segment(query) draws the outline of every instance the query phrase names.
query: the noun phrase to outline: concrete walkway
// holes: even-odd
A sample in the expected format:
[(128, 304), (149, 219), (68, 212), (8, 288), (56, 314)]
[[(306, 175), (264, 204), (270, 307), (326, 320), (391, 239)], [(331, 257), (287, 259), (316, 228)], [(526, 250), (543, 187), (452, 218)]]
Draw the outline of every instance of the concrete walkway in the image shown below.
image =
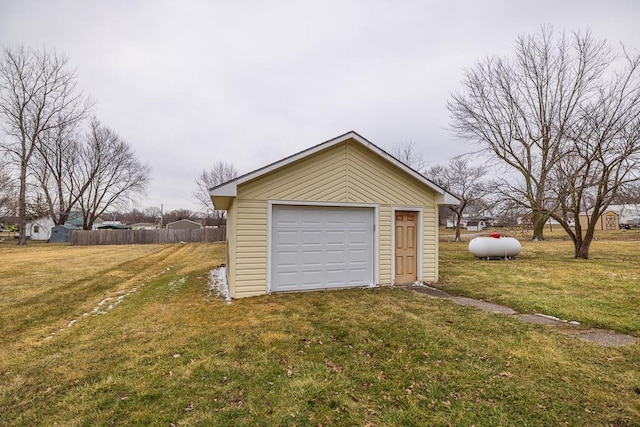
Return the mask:
[(581, 329), (577, 327), (579, 323), (574, 321), (570, 322), (550, 316), (542, 314), (521, 314), (508, 307), (480, 300), (465, 297), (453, 296), (441, 290), (424, 285), (416, 286), (414, 285), (407, 288), (416, 292), (427, 295), (430, 297), (440, 299), (447, 299), (461, 305), (472, 306), (487, 312), (512, 316), (524, 323), (553, 326), (565, 333), (575, 336), (580, 339), (608, 347), (616, 347), (634, 344), (639, 338), (609, 330), (597, 329)]

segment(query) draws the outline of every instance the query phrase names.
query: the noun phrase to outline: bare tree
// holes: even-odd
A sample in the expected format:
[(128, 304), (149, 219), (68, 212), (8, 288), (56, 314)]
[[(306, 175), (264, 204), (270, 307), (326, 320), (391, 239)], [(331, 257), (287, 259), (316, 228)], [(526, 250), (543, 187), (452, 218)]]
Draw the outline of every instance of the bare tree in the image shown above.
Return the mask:
[(447, 107), (451, 116), (451, 129), (459, 137), (476, 142), (504, 167), (499, 187), (503, 196), (532, 210), (534, 222), (533, 240), (543, 240), (544, 225), (550, 214), (558, 208), (559, 201), (550, 196), (553, 169), (572, 147), (567, 145), (564, 135), (580, 113), (581, 105), (597, 94), (601, 86), (603, 74), (612, 60), (611, 51), (605, 42), (594, 40), (590, 32), (574, 33), (571, 38), (562, 34), (555, 39), (551, 27), (543, 27), (539, 35), (520, 36), (516, 43), (516, 52), (513, 58), (490, 57), (464, 72), (463, 91), (453, 93)]
[(77, 122), (83, 118), (90, 105), (76, 88), (76, 76), (74, 72), (67, 69), (67, 58), (56, 53), (19, 47), (17, 48), (4, 48), (0, 60), (0, 120), (2, 127), (8, 138), (0, 143), (2, 149), (8, 153), (18, 170), (18, 211), (20, 232), (19, 245), (26, 244), (25, 230), (27, 218), (26, 206), (27, 194), (27, 180), (30, 163), (44, 133), (53, 128)]
[(456, 219), (455, 230), (455, 242), (461, 241), (461, 223), (465, 209), (472, 204), (478, 204), (487, 193), (487, 189), (482, 180), (486, 173), (486, 169), (482, 167), (474, 167), (469, 164), (469, 158), (452, 158), (446, 166), (439, 165), (431, 167), (425, 171), (425, 176), (447, 191), (455, 195), (461, 202), (457, 205), (448, 207), (454, 214)]
[[(565, 133), (569, 150), (554, 170), (556, 177), (555, 195), (560, 202), (561, 210), (548, 213), (561, 224), (573, 241), (576, 258), (588, 258), (590, 246), (598, 220), (621, 192), (640, 184), (640, 54), (633, 57), (625, 55), (626, 66), (624, 70), (617, 72), (610, 83), (602, 86), (597, 95), (587, 103), (582, 104), (573, 124)], [(565, 212), (570, 212), (576, 219), (574, 230), (569, 226)], [(578, 219), (582, 210), (587, 217), (587, 226), (584, 230)]]
[(86, 189), (79, 198), (79, 204), (83, 217), (83, 227), (86, 231), (91, 229), (96, 219), (108, 209), (121, 206), (144, 194), (150, 181), (150, 167), (140, 162), (132, 148), (112, 130), (101, 123), (94, 117), (91, 121), (85, 144), (80, 151), (80, 164), (74, 187), (81, 188), (87, 183)]
[(161, 211), (161, 207), (145, 207), (141, 209), (134, 208), (129, 211), (118, 211), (110, 209), (103, 214), (104, 217), (114, 221), (118, 220), (126, 224), (149, 223), (159, 225)]
[[(542, 238), (543, 225), (550, 216), (557, 220), (573, 240), (575, 258), (588, 258), (597, 220), (624, 187), (629, 187), (640, 180), (640, 55), (614, 55), (605, 41), (595, 41), (590, 32), (574, 33), (570, 39), (564, 35), (554, 40), (551, 28), (543, 28), (539, 36), (523, 36), (518, 40), (515, 61), (490, 58), (466, 73), (464, 83), (466, 94), (453, 94), (448, 106), (452, 116), (453, 129), (458, 135), (476, 140), (504, 165), (506, 176), (498, 187), (503, 197), (519, 203), (534, 211), (534, 238)], [(578, 219), (582, 210), (588, 213), (589, 223), (584, 231)], [(618, 58), (625, 63), (621, 70), (613, 70)], [(569, 222), (569, 213), (577, 220), (574, 229)]]
[(196, 199), (200, 207), (208, 214), (213, 215), (217, 223), (224, 218), (225, 212), (214, 210), (210, 195), (209, 189), (216, 186), (236, 178), (238, 174), (233, 164), (221, 161), (217, 161), (209, 170), (204, 170), (195, 178), (196, 188), (193, 193), (194, 198)]
[(144, 208), (143, 207), (144, 221), (148, 222), (159, 223), (160, 220), (162, 215), (162, 208), (160, 207), (153, 206), (149, 206)]
[(14, 178), (9, 170), (8, 165), (0, 159), (0, 218), (11, 215), (15, 215), (16, 209), (17, 194), (16, 189), (16, 183)]
[(78, 173), (81, 147), (80, 137), (75, 123), (70, 125), (60, 125), (43, 133), (34, 156), (32, 167), (33, 173), (39, 183), (48, 207), (48, 214), (56, 225), (64, 224), (80, 198), (89, 186), (89, 182), (79, 183), (76, 177)]
[(416, 145), (414, 141), (404, 141), (394, 145), (391, 150), (391, 154), (397, 159), (417, 172), (422, 173), (426, 167), (427, 163), (422, 155), (417, 152)]
[(501, 197), (491, 197), (496, 195), (496, 191), (493, 191), (492, 185), (495, 182), (488, 182), (487, 185), (488, 191), (487, 196), (484, 201), (487, 207), (492, 211), (495, 218), (500, 225), (512, 227), (518, 225), (518, 221), (528, 212), (524, 212), (524, 209), (521, 204), (513, 202), (511, 199), (505, 199)]

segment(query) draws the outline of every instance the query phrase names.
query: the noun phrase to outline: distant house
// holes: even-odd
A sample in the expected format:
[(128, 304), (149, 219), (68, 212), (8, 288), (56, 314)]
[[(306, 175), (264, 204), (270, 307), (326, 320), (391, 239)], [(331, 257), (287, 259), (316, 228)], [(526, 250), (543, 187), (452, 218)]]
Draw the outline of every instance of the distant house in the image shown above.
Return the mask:
[(55, 226), (54, 221), (49, 217), (42, 217), (31, 220), (26, 223), (25, 234), (28, 239), (35, 240), (46, 241), (50, 239), (53, 227)]
[(136, 223), (131, 225), (131, 229), (136, 230), (154, 230), (158, 229), (158, 224), (154, 223)]
[(182, 219), (172, 222), (168, 223), (166, 226), (167, 229), (199, 229), (203, 228), (201, 224), (197, 222), (187, 219)]
[[(65, 224), (70, 224), (82, 228), (84, 224), (84, 218), (80, 212), (71, 212)], [(104, 222), (103, 218), (98, 217), (94, 221), (92, 228), (92, 230), (97, 230)]]
[(640, 204), (625, 204), (621, 205), (610, 205), (607, 209), (618, 214), (620, 218), (619, 219), (619, 224), (623, 226), (640, 227)]
[[(598, 218), (595, 226), (595, 230), (618, 230), (620, 222), (620, 218), (619, 214), (613, 211), (609, 210), (603, 214)], [(579, 220), (581, 228), (585, 229), (588, 227), (592, 212), (581, 212), (579, 216)]]
[[(54, 220), (48, 216), (46, 217), (40, 217), (27, 222), (25, 230), (25, 235), (32, 240), (37, 240), (46, 241), (50, 239), (52, 235), (52, 231), (55, 225)], [(81, 213), (77, 212), (71, 212), (65, 224), (74, 226), (81, 229), (83, 225), (83, 218)], [(96, 230), (104, 222), (101, 218), (97, 218), (94, 222), (92, 230)]]
[[(446, 221), (446, 228), (451, 228), (451, 229), (456, 227), (456, 222), (452, 219), (450, 219)], [(466, 219), (462, 219), (461, 222), (461, 228), (467, 228), (467, 224), (468, 220)]]
[(466, 227), (467, 231), (481, 231), (485, 229), (486, 228), (486, 224), (484, 220), (468, 220), (466, 224)]

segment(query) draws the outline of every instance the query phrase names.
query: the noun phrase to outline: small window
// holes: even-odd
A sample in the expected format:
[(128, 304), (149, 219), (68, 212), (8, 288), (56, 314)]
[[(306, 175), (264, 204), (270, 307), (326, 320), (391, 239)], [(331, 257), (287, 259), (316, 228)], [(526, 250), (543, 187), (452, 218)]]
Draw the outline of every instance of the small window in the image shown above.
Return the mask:
[(33, 228), (33, 233), (39, 233), (39, 227), (38, 225), (34, 225)]

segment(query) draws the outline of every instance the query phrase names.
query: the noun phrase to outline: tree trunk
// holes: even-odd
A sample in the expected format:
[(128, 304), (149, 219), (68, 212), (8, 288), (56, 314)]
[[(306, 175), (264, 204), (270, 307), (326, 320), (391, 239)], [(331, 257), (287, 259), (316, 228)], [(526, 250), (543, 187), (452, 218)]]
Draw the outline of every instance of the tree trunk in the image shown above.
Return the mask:
[(583, 237), (576, 232), (576, 239), (572, 242), (575, 250), (574, 254), (575, 258), (584, 259), (589, 259), (589, 249), (595, 233), (595, 227), (589, 225), (586, 232)]
[(533, 235), (532, 240), (537, 241), (544, 241), (544, 229), (546, 218), (541, 212), (534, 212), (533, 217)]
[(575, 255), (575, 259), (589, 259), (589, 253), (590, 245), (593, 239), (593, 233), (588, 231), (583, 239), (577, 239), (574, 241)]
[(20, 176), (20, 183), (18, 205), (18, 214), (19, 220), (18, 224), (19, 228), (19, 234), (18, 245), (27, 245), (26, 228), (26, 188), (27, 170), (26, 163), (23, 161), (21, 165)]
[(462, 241), (461, 240), (461, 225), (462, 215), (457, 213), (456, 212), (456, 217), (455, 240), (453, 241), (458, 242)]

